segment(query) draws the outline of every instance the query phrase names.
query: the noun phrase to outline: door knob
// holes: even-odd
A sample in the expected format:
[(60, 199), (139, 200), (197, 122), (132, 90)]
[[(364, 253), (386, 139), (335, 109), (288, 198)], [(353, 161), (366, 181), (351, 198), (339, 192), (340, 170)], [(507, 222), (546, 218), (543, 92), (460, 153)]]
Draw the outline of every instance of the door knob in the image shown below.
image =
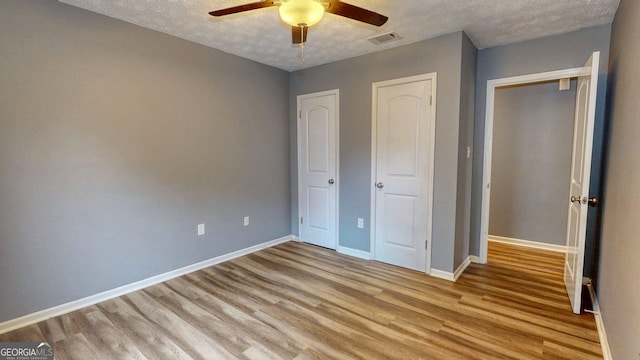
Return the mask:
[(329, 179), (328, 182), (330, 184), (334, 184), (335, 183), (334, 179)]
[(573, 203), (577, 202), (580, 203), (581, 201), (581, 200), (580, 196), (571, 196), (570, 201)]
[(598, 205), (598, 198), (596, 197), (592, 197), (587, 200), (589, 206), (594, 207)]
[(377, 188), (382, 189), (384, 186), (385, 185), (381, 182), (378, 182), (376, 185)]

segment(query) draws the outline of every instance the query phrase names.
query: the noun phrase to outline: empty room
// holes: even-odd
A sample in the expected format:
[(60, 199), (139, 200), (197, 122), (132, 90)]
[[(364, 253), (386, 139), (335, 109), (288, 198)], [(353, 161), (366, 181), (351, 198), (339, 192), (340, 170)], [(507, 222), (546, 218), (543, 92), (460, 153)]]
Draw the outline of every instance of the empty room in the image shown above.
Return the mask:
[(629, 190), (640, 184), (640, 103), (636, 99), (640, 89), (640, 2), (633, 0), (520, 1), (352, 0), (196, 0), (0, 0), (0, 359), (640, 359), (640, 264), (640, 213), (635, 208), (640, 196)]

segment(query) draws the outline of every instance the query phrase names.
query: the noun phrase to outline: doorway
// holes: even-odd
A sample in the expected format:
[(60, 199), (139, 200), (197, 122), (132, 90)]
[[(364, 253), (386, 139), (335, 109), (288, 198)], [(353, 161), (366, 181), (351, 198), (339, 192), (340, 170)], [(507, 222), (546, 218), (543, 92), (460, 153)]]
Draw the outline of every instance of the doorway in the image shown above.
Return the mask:
[(299, 237), (301, 241), (335, 250), (338, 243), (338, 206), (339, 184), (338, 167), (339, 111), (339, 89), (297, 96), (297, 103), (298, 117), (297, 121), (298, 165), (298, 198), (299, 220)]
[(580, 313), (580, 304), (584, 255), (587, 212), (587, 205), (592, 201), (589, 197), (589, 177), (591, 169), (591, 161), (599, 60), (600, 52), (594, 52), (583, 67), (564, 70), (491, 80), (487, 84), (487, 99), (483, 169), (483, 181), (479, 262), (487, 263), (489, 217), (492, 168), (493, 126), (494, 118), (496, 89), (502, 87), (536, 83), (571, 78), (577, 78), (577, 92), (574, 116), (574, 125), (572, 151), (572, 159), (569, 182), (571, 197), (567, 200), (568, 206), (564, 276), (565, 285), (574, 313)]
[(434, 153), (435, 135), (435, 103), (436, 73), (373, 83), (372, 134), (371, 246), (373, 256), (375, 260), (423, 272), (430, 273), (430, 264), (432, 221)]
[(569, 196), (569, 184), (571, 161), (571, 152), (576, 94), (576, 79), (566, 79), (567, 86), (560, 89), (558, 81), (552, 81), (501, 87), (496, 89), (494, 105), (491, 187), (497, 191), (491, 192), (489, 216), (489, 241), (498, 242), (547, 250), (565, 252), (567, 221), (567, 200)]

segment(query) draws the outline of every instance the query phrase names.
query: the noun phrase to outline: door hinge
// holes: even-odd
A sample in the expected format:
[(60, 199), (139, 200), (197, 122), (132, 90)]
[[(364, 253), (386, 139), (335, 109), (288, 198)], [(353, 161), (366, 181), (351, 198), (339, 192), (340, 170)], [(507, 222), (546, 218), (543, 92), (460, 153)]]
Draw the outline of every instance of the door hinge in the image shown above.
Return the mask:
[(434, 96), (430, 95), (430, 105), (434, 104), (433, 103), (433, 97)]
[(302, 113), (303, 112), (299, 111), (299, 119), (303, 118), (302, 117)]
[(425, 250), (429, 249), (428, 248), (428, 240), (425, 240)]
[(303, 217), (301, 217), (300, 220), (300, 224), (303, 224)]

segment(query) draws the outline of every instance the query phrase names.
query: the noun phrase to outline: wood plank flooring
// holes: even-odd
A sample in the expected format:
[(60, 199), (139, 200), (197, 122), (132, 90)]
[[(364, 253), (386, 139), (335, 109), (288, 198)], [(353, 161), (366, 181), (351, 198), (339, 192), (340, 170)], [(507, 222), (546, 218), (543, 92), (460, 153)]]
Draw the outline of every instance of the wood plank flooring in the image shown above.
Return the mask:
[(489, 265), (472, 264), (456, 283), (429, 277), (423, 274), (371, 261), (360, 260), (310, 245), (289, 242), (114, 299), (2, 335), (0, 341), (47, 341), (55, 344), (56, 359), (400, 359), (603, 359), (593, 314), (573, 315), (562, 282), (562, 256), (557, 253), (490, 243)]

